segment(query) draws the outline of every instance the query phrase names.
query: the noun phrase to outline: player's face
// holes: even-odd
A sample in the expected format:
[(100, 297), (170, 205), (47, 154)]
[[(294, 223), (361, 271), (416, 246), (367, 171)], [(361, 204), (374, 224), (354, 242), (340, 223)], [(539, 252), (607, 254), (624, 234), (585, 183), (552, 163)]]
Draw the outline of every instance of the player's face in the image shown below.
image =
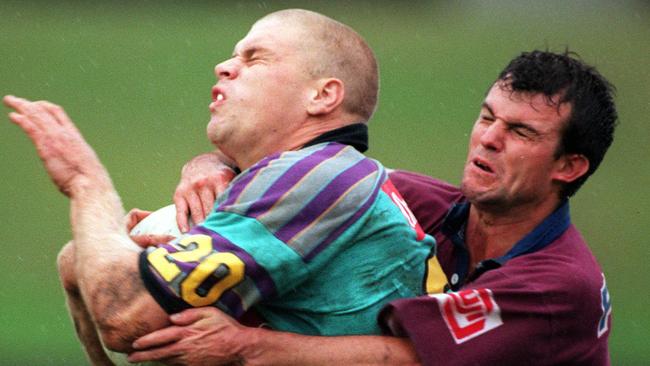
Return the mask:
[(262, 158), (277, 151), (284, 150), (292, 132), (296, 130), (307, 115), (306, 109), (310, 78), (303, 65), (299, 40), (302, 35), (300, 29), (280, 23), (276, 20), (263, 20), (254, 25), (248, 34), (236, 45), (233, 57), (219, 64), (214, 69), (219, 82), (213, 88), (213, 101), (210, 105), (211, 117), (208, 127), (208, 136), (223, 152), (232, 157), (241, 165), (253, 163)]
[(464, 170), (462, 189), (464, 193), (473, 204), (486, 208), (507, 209), (524, 205), (536, 205), (543, 201), (558, 200), (560, 186), (557, 180), (562, 162), (554, 157), (560, 142), (562, 129), (570, 114), (570, 105), (565, 103), (560, 105), (548, 103), (546, 97), (540, 94), (516, 93), (501, 88), (497, 82), (491, 89), (486, 97), (471, 134), (468, 156)]

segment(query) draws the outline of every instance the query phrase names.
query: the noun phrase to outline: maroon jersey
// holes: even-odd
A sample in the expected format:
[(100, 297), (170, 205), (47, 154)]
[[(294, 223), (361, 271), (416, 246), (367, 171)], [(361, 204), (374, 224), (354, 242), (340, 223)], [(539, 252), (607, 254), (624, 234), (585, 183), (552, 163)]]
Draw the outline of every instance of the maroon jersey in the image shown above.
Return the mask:
[(423, 364), (431, 365), (609, 365), (609, 358), (607, 341), (611, 324), (611, 302), (601, 269), (578, 231), (570, 222), (568, 201), (563, 204), (502, 257), (481, 261), (473, 271), (468, 270), (469, 257), (464, 241), (464, 229), (470, 207), (457, 187), (413, 173), (393, 172), (391, 178), (425, 230), (436, 238), (438, 245), (438, 259), (452, 286), (450, 292), (394, 301), (383, 310), (379, 321), (388, 334), (410, 337)]

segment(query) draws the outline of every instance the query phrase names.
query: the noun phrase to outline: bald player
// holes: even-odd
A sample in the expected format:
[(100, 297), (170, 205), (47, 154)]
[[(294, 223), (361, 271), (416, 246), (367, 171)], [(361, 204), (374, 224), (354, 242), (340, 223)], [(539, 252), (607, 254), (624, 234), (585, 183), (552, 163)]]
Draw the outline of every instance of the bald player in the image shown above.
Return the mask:
[(4, 102), (16, 110), (9, 117), (30, 136), (56, 186), (70, 198), (74, 242), (65, 247), (59, 258), (59, 267), (72, 314), (81, 338), (94, 363), (109, 363), (101, 350), (100, 341), (113, 351), (130, 352), (133, 339), (169, 324), (167, 314), (194, 307), (214, 306), (239, 319), (252, 308), (274, 329), (317, 335), (378, 334), (377, 313), (387, 303), (395, 299), (442, 291), (447, 282), (434, 256), (435, 240), (424, 233), (390, 180), (383, 166), (361, 154), (367, 147), (367, 122), (374, 111), (378, 92), (378, 72), (375, 57), (365, 41), (349, 27), (319, 14), (302, 10), (289, 10), (272, 13), (256, 22), (235, 48), (233, 56), (215, 67), (218, 82), (212, 89), (211, 117), (207, 130), (210, 140), (242, 170), (219, 198), (205, 221), (174, 241), (143, 250), (126, 235), (123, 207), (105, 169), (62, 109), (54, 104), (6, 96)]

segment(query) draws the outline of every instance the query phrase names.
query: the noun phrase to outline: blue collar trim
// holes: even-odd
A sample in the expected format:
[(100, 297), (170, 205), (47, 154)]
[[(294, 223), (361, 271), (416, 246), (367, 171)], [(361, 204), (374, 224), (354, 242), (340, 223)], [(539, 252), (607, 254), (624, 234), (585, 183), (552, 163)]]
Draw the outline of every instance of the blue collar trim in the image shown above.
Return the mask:
[[(503, 256), (485, 260), (479, 263), (471, 276), (470, 280), (475, 279), (483, 273), (491, 269), (499, 268), (509, 260), (518, 256), (535, 252), (544, 248), (554, 241), (568, 229), (571, 223), (569, 203), (566, 199), (556, 210), (547, 217), (534, 229), (518, 242)], [(451, 287), (460, 287), (467, 277), (469, 264), (469, 254), (465, 241), (465, 231), (471, 205), (467, 202), (456, 204), (449, 210), (441, 231), (453, 242), (457, 255), (456, 272), (462, 281)]]

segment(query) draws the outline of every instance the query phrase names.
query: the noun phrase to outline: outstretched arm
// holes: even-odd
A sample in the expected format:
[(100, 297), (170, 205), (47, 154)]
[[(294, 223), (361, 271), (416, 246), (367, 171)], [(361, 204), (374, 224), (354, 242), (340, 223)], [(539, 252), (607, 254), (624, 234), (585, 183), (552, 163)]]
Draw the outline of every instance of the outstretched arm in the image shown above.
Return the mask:
[(3, 102), (16, 111), (9, 114), (11, 120), (22, 128), (32, 141), (49, 175), (59, 190), (71, 199), (71, 220), (75, 245), (75, 270), (81, 296), (106, 346), (119, 351), (129, 351), (132, 339), (169, 324), (166, 314), (148, 294), (139, 276), (137, 262), (140, 247), (130, 240), (125, 229), (124, 212), (120, 200), (104, 167), (61, 107), (45, 101), (35, 102), (7, 95)]
[(199, 308), (186, 310), (170, 317), (174, 325), (142, 337), (133, 344), (137, 351), (129, 356), (130, 362), (161, 361), (171, 365), (221, 365), (235, 363), (250, 365), (418, 365), (419, 363), (413, 347), (407, 339), (384, 336), (351, 336), (329, 337), (307, 336), (258, 328), (245, 327), (215, 308)]

